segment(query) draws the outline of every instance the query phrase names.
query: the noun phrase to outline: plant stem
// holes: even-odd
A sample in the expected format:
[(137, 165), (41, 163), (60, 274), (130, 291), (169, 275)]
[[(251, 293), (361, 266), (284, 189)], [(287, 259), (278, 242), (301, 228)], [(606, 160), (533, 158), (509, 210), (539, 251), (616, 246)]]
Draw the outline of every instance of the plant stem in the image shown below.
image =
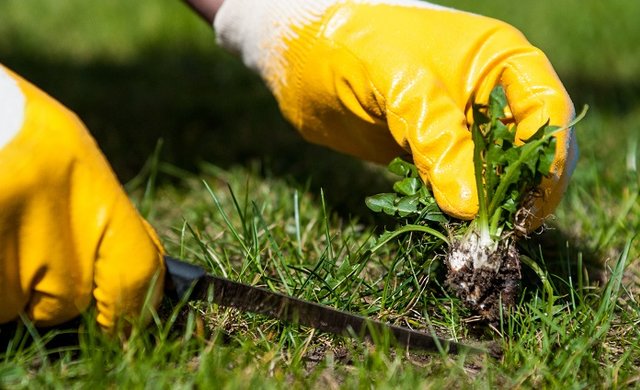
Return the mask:
[(480, 231), (481, 242), (488, 242), (491, 238), (489, 232), (488, 213), (484, 182), (484, 167), (482, 155), (482, 152), (485, 148), (485, 140), (479, 125), (476, 121), (472, 126), (472, 137), (474, 144), (474, 165), (476, 186), (479, 205), (478, 217), (476, 219), (477, 226)]

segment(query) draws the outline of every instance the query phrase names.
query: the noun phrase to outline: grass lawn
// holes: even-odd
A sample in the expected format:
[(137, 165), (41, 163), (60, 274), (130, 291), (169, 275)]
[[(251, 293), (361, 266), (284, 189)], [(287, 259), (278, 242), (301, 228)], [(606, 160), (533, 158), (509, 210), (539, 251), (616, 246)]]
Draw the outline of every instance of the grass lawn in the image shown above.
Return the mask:
[[(36, 340), (27, 345), (18, 336), (0, 359), (0, 388), (93, 387), (335, 388), (339, 387), (620, 388), (640, 386), (640, 247), (634, 239), (640, 229), (640, 175), (637, 169), (640, 127), (640, 44), (640, 3), (626, 0), (571, 0), (522, 4), (505, 0), (486, 2), (454, 0), (436, 2), (492, 16), (513, 23), (548, 54), (578, 107), (591, 106), (586, 119), (577, 126), (581, 157), (568, 192), (546, 231), (523, 244), (523, 251), (536, 262), (523, 267), (523, 289), (517, 309), (494, 328), (478, 326), (463, 305), (443, 288), (443, 265), (439, 256), (428, 256), (419, 235), (406, 235), (372, 253), (366, 250), (374, 238), (393, 222), (370, 213), (364, 204), (364, 197), (389, 190), (392, 180), (384, 169), (303, 142), (282, 119), (275, 103), (261, 82), (235, 59), (215, 47), (213, 32), (177, 1), (3, 0), (0, 4), (0, 60), (62, 101), (84, 119), (141, 211), (158, 230), (169, 253), (202, 265), (213, 273), (404, 326), (428, 330), (459, 341), (496, 340), (506, 352), (500, 361), (484, 356), (449, 356), (413, 353), (391, 346), (383, 338), (373, 346), (221, 307), (191, 304), (175, 309), (164, 306), (151, 327), (137, 330), (127, 342), (103, 338), (87, 314), (77, 343), (44, 346), (65, 331), (39, 333), (24, 327)], [(607, 279), (595, 288), (597, 278)]]

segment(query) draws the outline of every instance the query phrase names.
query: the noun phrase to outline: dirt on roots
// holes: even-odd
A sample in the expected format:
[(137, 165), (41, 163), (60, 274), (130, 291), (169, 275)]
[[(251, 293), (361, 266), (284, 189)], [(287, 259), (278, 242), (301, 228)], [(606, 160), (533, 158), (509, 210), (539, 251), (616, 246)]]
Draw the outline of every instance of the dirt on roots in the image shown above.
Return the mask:
[[(490, 323), (495, 323), (499, 321), (501, 312), (506, 311), (515, 305), (517, 295), (520, 289), (521, 273), (520, 256), (514, 241), (510, 238), (499, 242), (494, 250), (487, 248), (470, 247), (464, 241), (456, 242), (451, 247), (447, 257), (457, 256), (469, 259), (464, 266), (456, 270), (449, 265), (446, 285), (453, 293), (463, 301), (465, 305), (484, 320)], [(479, 257), (486, 259), (481, 265), (475, 260)], [(481, 255), (476, 251), (484, 251)]]

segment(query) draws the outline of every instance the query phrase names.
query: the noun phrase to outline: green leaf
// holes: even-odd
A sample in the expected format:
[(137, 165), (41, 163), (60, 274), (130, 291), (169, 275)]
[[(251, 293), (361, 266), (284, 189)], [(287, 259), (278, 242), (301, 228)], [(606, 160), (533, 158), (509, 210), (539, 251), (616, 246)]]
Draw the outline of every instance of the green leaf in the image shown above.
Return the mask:
[(436, 203), (428, 206), (422, 209), (420, 216), (420, 220), (439, 223), (440, 224), (445, 224), (449, 223), (448, 217), (440, 210)]
[(490, 95), (489, 102), (489, 107), (488, 116), (494, 121), (504, 117), (504, 111), (508, 104), (506, 94), (503, 87), (501, 85), (497, 85), (492, 91)]
[(548, 147), (544, 148), (541, 153), (539, 160), (538, 168), (538, 172), (544, 176), (549, 176), (550, 172), (553, 162), (555, 158), (556, 139), (554, 138), (550, 140)]
[(343, 277), (348, 275), (352, 270), (352, 266), (348, 258), (346, 258), (340, 265), (336, 271), (335, 272), (335, 276), (339, 277)]
[(419, 188), (418, 194), (423, 205), (436, 205), (437, 208), (436, 200), (427, 186), (423, 184), (420, 189)]
[(398, 157), (396, 157), (389, 163), (388, 167), (388, 171), (395, 174), (399, 176), (410, 177), (418, 177), (417, 168), (412, 164)]
[(422, 181), (418, 178), (413, 177), (409, 177), (397, 182), (393, 186), (394, 191), (401, 194), (406, 195), (415, 195), (419, 190), (422, 185)]
[(420, 201), (419, 197), (414, 195), (415, 196), (410, 196), (404, 197), (399, 200), (397, 204), (396, 209), (398, 213), (401, 217), (405, 217), (411, 214), (414, 214), (418, 212), (418, 206), (420, 205)]
[(503, 203), (502, 208), (511, 214), (515, 214), (517, 210), (519, 197), (520, 195), (518, 191), (512, 191), (509, 198)]
[(533, 141), (542, 139), (546, 134), (549, 126), (549, 120), (547, 120), (547, 122), (543, 125), (532, 135), (527, 139), (522, 141), (526, 143), (529, 143)]
[(492, 132), (494, 140), (500, 140), (503, 142), (507, 142), (511, 146), (515, 141), (515, 132), (510, 128), (501, 122), (497, 121)]
[(365, 202), (368, 208), (375, 212), (383, 212), (390, 215), (394, 215), (396, 207), (395, 204), (397, 195), (393, 193), (383, 193), (375, 195), (366, 198)]
[(482, 112), (485, 107), (479, 104), (473, 104), (472, 107), (473, 125), (471, 126), (475, 125), (479, 127), (490, 122), (490, 118)]
[(521, 146), (521, 152), (519, 160), (528, 168), (533, 175), (536, 172), (541, 150), (541, 146), (539, 142), (531, 142)]

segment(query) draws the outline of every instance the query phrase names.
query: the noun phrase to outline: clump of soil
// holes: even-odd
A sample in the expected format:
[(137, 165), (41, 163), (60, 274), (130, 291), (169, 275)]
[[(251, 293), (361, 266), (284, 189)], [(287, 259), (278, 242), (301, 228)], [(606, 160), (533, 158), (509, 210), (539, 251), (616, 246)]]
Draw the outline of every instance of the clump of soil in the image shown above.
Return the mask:
[(481, 316), (483, 320), (493, 323), (499, 321), (501, 310), (501, 304), (504, 309), (514, 306), (520, 286), (521, 274), (520, 269), (520, 257), (514, 240), (509, 238), (503, 239), (497, 242), (483, 243), (477, 234), (473, 233), (464, 239), (451, 244), (447, 257), (448, 272), (446, 286), (474, 312)]

